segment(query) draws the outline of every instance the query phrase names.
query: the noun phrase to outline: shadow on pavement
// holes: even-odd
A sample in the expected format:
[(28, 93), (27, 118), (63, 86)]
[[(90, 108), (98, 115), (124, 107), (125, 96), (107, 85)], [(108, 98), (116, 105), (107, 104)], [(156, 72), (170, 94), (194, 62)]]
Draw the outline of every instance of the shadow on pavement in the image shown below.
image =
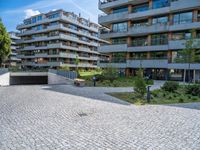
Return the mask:
[[(77, 87), (70, 85), (49, 85), (47, 86), (42, 87), (43, 90), (47, 90), (51, 91), (56, 92), (67, 94), (73, 95), (75, 96), (79, 96), (87, 98), (90, 98), (92, 100), (98, 100), (113, 103), (124, 105), (130, 105), (130, 103), (123, 101), (113, 97), (103, 93), (107, 92), (105, 88), (91, 87)], [(108, 91), (109, 93), (109, 89), (108, 87)]]
[(183, 108), (192, 109), (200, 110), (200, 103), (183, 103), (181, 104), (175, 104), (165, 105), (163, 106), (177, 107)]

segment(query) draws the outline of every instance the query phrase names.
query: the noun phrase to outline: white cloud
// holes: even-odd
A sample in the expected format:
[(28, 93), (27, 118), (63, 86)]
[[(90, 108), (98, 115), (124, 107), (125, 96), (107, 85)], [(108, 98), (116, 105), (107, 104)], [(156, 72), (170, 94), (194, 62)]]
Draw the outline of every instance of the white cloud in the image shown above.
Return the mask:
[(35, 11), (31, 9), (28, 9), (24, 11), (25, 13), (25, 18), (28, 18), (33, 16), (36, 15), (40, 14), (41, 13), (37, 10)]

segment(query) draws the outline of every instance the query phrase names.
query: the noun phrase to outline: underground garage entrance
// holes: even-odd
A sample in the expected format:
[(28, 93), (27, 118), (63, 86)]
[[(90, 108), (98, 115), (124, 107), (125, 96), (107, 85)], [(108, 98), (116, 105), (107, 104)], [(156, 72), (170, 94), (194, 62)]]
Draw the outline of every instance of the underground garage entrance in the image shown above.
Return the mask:
[(11, 73), (10, 76), (10, 85), (31, 85), (44, 84), (48, 84), (48, 73), (46, 72), (38, 72), (40, 73), (34, 72), (35, 73), (31, 72), (33, 73), (27, 72), (28, 73), (24, 72), (18, 72), (14, 73)]

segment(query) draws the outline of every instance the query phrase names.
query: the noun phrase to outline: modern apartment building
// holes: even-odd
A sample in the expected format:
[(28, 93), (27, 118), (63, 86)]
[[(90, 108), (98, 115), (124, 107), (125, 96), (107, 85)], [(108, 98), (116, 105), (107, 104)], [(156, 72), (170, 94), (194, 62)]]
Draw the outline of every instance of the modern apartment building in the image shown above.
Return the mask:
[(17, 57), (17, 51), (18, 45), (17, 47), (16, 41), (20, 39), (17, 35), (17, 33), (15, 32), (9, 32), (9, 33), (11, 40), (11, 52), (10, 56), (9, 56), (7, 61), (5, 65), (8, 67), (16, 66), (19, 65), (21, 60), (18, 58)]
[[(184, 76), (187, 76), (187, 79), (191, 79), (200, 80), (200, 62), (191, 63), (191, 69), (190, 78), (188, 77), (189, 71), (187, 71), (189, 63), (177, 63), (176, 58), (181, 56), (180, 51), (184, 49), (186, 41), (192, 37), (195, 38), (196, 42), (200, 41), (200, 0), (99, 0), (99, 9), (105, 13), (99, 16), (99, 24), (110, 29), (109, 31), (102, 31), (100, 37), (111, 42), (111, 45), (102, 45), (98, 50), (102, 53), (108, 54), (110, 57), (108, 61), (100, 62), (99, 66), (104, 67), (109, 63), (118, 68), (127, 75), (134, 75), (137, 69), (141, 67), (144, 69), (144, 74), (154, 79), (160, 79), (183, 80)], [(200, 52), (197, 47), (195, 55), (200, 55)], [(195, 32), (191, 33), (191, 29), (195, 29)]]
[(20, 30), (19, 36), (22, 38), (17, 42), (20, 46), (18, 52), (19, 52), (19, 56), (22, 60), (22, 66), (26, 68), (56, 68), (64, 66), (67, 66), (73, 69), (77, 66), (76, 61), (78, 57), (79, 62), (78, 67), (85, 69), (97, 68), (97, 60), (99, 59), (100, 55), (97, 49), (100, 43), (105, 41), (98, 39), (99, 31), (99, 25), (92, 22), (88, 20), (74, 14), (60, 9), (61, 10), (51, 11), (47, 13), (40, 14), (24, 20), (22, 24), (18, 25), (16, 29)]

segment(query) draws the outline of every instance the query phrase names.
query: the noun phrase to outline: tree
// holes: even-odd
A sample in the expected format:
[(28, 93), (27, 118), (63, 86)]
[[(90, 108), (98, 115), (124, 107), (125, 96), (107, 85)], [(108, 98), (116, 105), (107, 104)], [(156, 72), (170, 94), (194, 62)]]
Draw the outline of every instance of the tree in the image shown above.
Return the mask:
[(76, 55), (75, 61), (76, 69), (77, 74), (78, 72), (78, 66), (80, 62), (80, 61), (77, 54)]
[(145, 81), (143, 77), (143, 70), (141, 68), (137, 71), (137, 75), (135, 79), (134, 86), (134, 91), (136, 94), (138, 98), (143, 99), (146, 92), (146, 85)]
[(118, 73), (116, 68), (112, 67), (112, 65), (110, 64), (103, 70), (102, 74), (104, 78), (108, 80), (112, 83), (118, 76)]
[(11, 44), (11, 40), (9, 35), (7, 31), (6, 30), (5, 26), (4, 26), (2, 21), (0, 17), (0, 67), (1, 67), (3, 62), (7, 59), (11, 52), (11, 46), (10, 48)]
[[(185, 48), (181, 51), (178, 53), (180, 53), (180, 57), (176, 58), (176, 62), (181, 63), (188, 63), (188, 79), (190, 83), (191, 80), (190, 74), (191, 68), (191, 64), (194, 63), (198, 62), (200, 59), (200, 55), (196, 55), (196, 50), (200, 45), (193, 36), (191, 36), (191, 38), (187, 40), (185, 44)], [(184, 70), (184, 83), (186, 79), (186, 70)], [(194, 30), (192, 30), (191, 33), (192, 35), (197, 31)]]

